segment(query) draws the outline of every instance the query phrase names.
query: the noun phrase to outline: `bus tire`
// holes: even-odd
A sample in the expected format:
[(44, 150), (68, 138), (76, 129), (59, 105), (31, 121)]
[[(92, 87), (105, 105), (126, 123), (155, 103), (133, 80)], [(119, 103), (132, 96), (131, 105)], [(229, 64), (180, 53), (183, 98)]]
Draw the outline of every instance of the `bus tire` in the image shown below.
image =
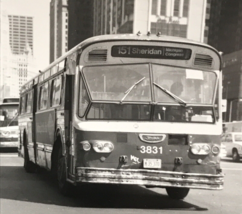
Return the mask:
[(173, 199), (180, 200), (184, 199), (188, 194), (190, 189), (188, 188), (180, 188), (172, 187), (168, 187), (167, 186), (166, 191), (169, 197)]
[(72, 184), (67, 181), (67, 167), (66, 158), (62, 153), (62, 149), (63, 148), (59, 147), (58, 150), (57, 171), (56, 176), (57, 174), (58, 187), (62, 195), (63, 194), (65, 196), (71, 196), (73, 195), (73, 191), (74, 187)]
[(232, 157), (233, 161), (238, 162), (240, 159), (237, 149), (233, 149), (232, 153)]
[(36, 168), (37, 169), (35, 164), (29, 160), (29, 156), (28, 152), (27, 147), (28, 146), (24, 145), (24, 168), (27, 173), (32, 173), (36, 172)]

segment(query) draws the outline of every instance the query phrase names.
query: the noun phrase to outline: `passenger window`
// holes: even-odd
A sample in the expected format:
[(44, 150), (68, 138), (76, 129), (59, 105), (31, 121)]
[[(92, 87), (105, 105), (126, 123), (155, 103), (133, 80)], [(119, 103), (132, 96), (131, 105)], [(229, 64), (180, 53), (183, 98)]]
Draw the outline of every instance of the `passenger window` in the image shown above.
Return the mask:
[(21, 113), (25, 113), (26, 111), (26, 95), (24, 95), (21, 100)]
[(40, 110), (45, 109), (47, 108), (48, 96), (48, 82), (45, 83), (45, 84), (40, 87), (39, 102), (39, 108)]
[(60, 76), (56, 78), (52, 81), (51, 90), (52, 94), (51, 95), (51, 106), (56, 106), (60, 105), (61, 88), (61, 76)]
[(62, 104), (64, 97), (64, 77), (62, 74), (61, 79), (61, 89), (60, 100), (60, 104)]
[(33, 97), (32, 99), (33, 94), (32, 90), (29, 94), (28, 92), (27, 101), (27, 111), (29, 114), (32, 110), (32, 103)]

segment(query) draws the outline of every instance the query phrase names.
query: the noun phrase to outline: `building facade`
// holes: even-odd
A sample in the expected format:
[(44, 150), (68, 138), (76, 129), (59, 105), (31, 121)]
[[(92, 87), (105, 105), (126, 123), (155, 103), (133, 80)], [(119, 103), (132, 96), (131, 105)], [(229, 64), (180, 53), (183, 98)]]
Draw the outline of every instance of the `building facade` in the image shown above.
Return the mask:
[(242, 79), (241, 64), (242, 36), (242, 1), (234, 0), (209, 0), (210, 6), (210, 16), (207, 22), (208, 27), (209, 25), (208, 36), (208, 44), (214, 47), (223, 53), (223, 99), (227, 100), (227, 110), (224, 114), (223, 120), (226, 122), (231, 121), (242, 121), (241, 110), (242, 112), (242, 87)]
[(208, 43), (220, 51), (224, 54), (228, 54), (242, 49), (242, 1), (234, 0), (211, 0), (211, 7), (209, 23), (209, 28)]
[(144, 1), (136, 0), (94, 0), (94, 35), (124, 33), (136, 33), (139, 31), (142, 33), (146, 33), (149, 31), (154, 34), (161, 32), (161, 34), (182, 37), (198, 41), (204, 41), (204, 37), (206, 13), (206, 6), (207, 8), (206, 0), (198, 0), (194, 1), (188, 0), (142, 0)]
[(26, 16), (8, 15), (9, 21), (9, 43), (13, 54), (21, 54), (23, 53), (26, 46), (27, 43), (28, 45), (31, 49), (33, 52), (33, 17)]
[(228, 122), (237, 121), (242, 121), (242, 50), (228, 54), (224, 55), (223, 60), (223, 77), (224, 75), (223, 82), (223, 99), (227, 100), (227, 109), (224, 115), (224, 121)]
[(50, 63), (61, 56), (67, 51), (68, 51), (68, 7), (67, 0), (51, 0), (50, 5)]
[(11, 51), (9, 39), (10, 32), (9, 31), (9, 23), (8, 14), (6, 10), (2, 1), (0, 1), (0, 53), (0, 103), (4, 97), (14, 96), (17, 97), (18, 95), (18, 86), (11, 83), (17, 82), (18, 85), (18, 73), (14, 70), (12, 62), (12, 56), (13, 56)]
[(4, 3), (4, 1), (0, 1), (0, 61), (0, 102), (5, 97), (19, 97), (19, 88), (27, 81), (33, 76), (37, 74), (35, 67), (35, 60), (33, 56), (33, 17), (8, 14), (7, 8)]
[(69, 0), (68, 3), (69, 20), (68, 25), (68, 49), (72, 48), (84, 40), (92, 36), (93, 36), (93, 9), (93, 5), (94, 1), (92, 0)]

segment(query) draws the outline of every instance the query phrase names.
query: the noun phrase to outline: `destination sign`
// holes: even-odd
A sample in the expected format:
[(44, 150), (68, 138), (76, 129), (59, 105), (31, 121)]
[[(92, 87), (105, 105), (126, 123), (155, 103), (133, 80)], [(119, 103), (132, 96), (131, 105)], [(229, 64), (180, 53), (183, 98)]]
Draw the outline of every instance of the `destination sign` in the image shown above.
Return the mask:
[(116, 46), (112, 46), (111, 53), (112, 57), (120, 57), (141, 58), (147, 58), (164, 59), (185, 60), (186, 60), (190, 59), (191, 55), (191, 49), (180, 48), (176, 47), (171, 47), (151, 46), (146, 46), (126, 45), (118, 45)]

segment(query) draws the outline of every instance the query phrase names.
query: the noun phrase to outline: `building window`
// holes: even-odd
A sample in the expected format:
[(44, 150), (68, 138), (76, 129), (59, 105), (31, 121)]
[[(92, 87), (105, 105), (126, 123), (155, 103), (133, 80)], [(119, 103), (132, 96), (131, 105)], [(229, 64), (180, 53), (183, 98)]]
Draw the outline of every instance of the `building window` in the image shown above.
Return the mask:
[(189, 0), (184, 0), (183, 9), (183, 17), (188, 17), (189, 4)]
[(160, 15), (165, 16), (166, 16), (166, 10), (167, 4), (166, 0), (161, 0), (160, 7)]
[(152, 0), (152, 13), (151, 11), (152, 15), (156, 15), (157, 13), (157, 2), (158, 4), (157, 0)]
[(174, 10), (173, 15), (177, 17), (179, 16), (179, 10), (180, 0), (175, 0), (174, 3)]

